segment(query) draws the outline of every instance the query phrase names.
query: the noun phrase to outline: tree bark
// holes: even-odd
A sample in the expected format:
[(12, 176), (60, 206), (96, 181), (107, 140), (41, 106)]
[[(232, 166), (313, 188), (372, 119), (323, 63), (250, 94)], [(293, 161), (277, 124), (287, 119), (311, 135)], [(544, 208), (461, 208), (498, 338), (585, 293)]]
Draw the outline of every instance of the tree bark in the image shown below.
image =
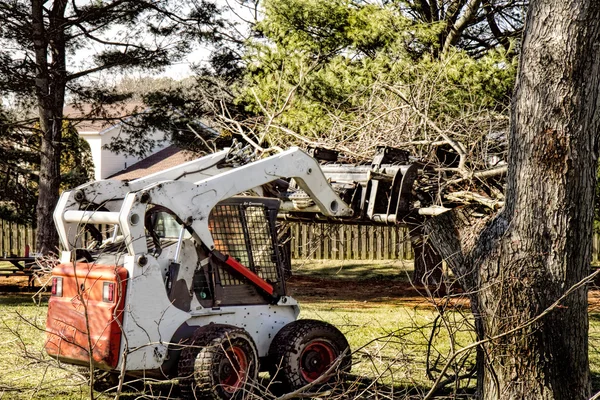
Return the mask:
[(427, 236), (424, 234), (423, 225), (420, 224), (416, 226), (410, 226), (409, 229), (414, 256), (414, 269), (412, 279), (413, 285), (422, 285), (432, 287), (435, 292), (442, 290), (443, 280), (442, 259), (432, 245)]
[(600, 82), (600, 3), (593, 0), (532, 0), (526, 24), (519, 72), (512, 105), (506, 199), (505, 208), (495, 217), (487, 221), (476, 221), (464, 210), (458, 210), (430, 221), (427, 226), (431, 239), (470, 293), (479, 338), (487, 340), (479, 349), (483, 359), (478, 372), (480, 397), (486, 399), (587, 399), (589, 395), (587, 288), (583, 285), (561, 299), (567, 290), (583, 280), (589, 274), (598, 132), (600, 128), (598, 101)]
[(36, 250), (44, 254), (57, 251), (58, 241), (58, 235), (51, 217), (59, 197), (62, 129), (62, 114), (64, 105), (66, 76), (66, 56), (63, 24), (66, 1), (62, 0), (53, 2), (49, 17), (48, 28), (44, 24), (44, 0), (32, 0), (32, 14), (33, 40), (37, 67), (36, 76), (36, 94), (38, 106), (40, 137), (41, 135), (39, 186), (38, 202), (36, 207), (37, 217), (37, 227)]

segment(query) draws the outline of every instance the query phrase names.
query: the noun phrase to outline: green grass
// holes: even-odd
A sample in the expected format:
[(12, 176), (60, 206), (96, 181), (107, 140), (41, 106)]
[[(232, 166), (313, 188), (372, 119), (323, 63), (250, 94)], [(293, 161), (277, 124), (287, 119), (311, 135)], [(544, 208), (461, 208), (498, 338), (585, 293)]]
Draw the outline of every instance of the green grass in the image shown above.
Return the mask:
[(594, 393), (600, 391), (600, 313), (590, 313), (589, 316), (590, 323), (589, 324), (589, 358), (592, 381), (592, 389)]
[[(381, 383), (425, 387), (428, 382), (425, 375), (426, 344), (430, 330), (418, 328), (430, 326), (434, 318), (434, 311), (389, 305), (355, 308), (343, 303), (304, 303), (302, 309), (301, 317), (325, 320), (334, 324), (346, 335), (354, 354), (353, 374), (373, 378), (379, 377)], [(0, 355), (5, 371), (0, 377), (0, 399), (88, 399), (87, 386), (75, 367), (64, 365), (60, 366), (43, 353), (44, 336), (43, 329), (47, 304), (35, 305), (28, 294), (16, 294), (0, 298), (0, 307), (3, 311), (0, 330)], [(446, 335), (442, 335), (436, 342), (439, 352), (447, 352)]]
[[(324, 320), (334, 324), (346, 335), (353, 351), (353, 375), (378, 378), (381, 383), (414, 387), (426, 387), (429, 382), (425, 373), (426, 345), (436, 313), (432, 309), (407, 307), (384, 303), (365, 303), (353, 301), (303, 301), (301, 317)], [(7, 372), (0, 376), (0, 399), (79, 399), (88, 398), (88, 389), (83, 378), (73, 366), (59, 365), (43, 353), (44, 335), (43, 330), (47, 305), (44, 301), (39, 305), (34, 303), (30, 294), (16, 293), (0, 297), (1, 320), (0, 331), (0, 356)], [(324, 262), (296, 264), (294, 274), (341, 280), (407, 280), (411, 264), (398, 262), (382, 262), (374, 263), (368, 262)], [(436, 350), (433, 354), (447, 354), (449, 350), (447, 336), (442, 330), (435, 340)], [(461, 333), (461, 338), (468, 342), (469, 333)], [(449, 312), (447, 316), (454, 316), (455, 312)], [(108, 393), (105, 398), (113, 397)]]
[[(359, 384), (355, 388), (356, 398), (367, 398), (361, 394), (366, 385), (377, 381), (378, 387), (393, 388), (396, 398), (402, 398), (401, 393), (422, 393), (433, 384), (427, 372), (428, 341), (435, 325), (429, 365), (438, 371), (451, 352), (473, 342), (473, 336), (470, 327), (471, 320), (469, 312), (459, 307), (445, 309), (443, 320), (433, 307), (420, 304), (413, 306), (400, 304), (396, 301), (364, 302), (346, 300), (322, 301), (308, 299), (301, 303), (301, 318), (320, 319), (336, 325), (346, 336), (354, 352), (352, 373)], [(15, 293), (0, 295), (0, 364), (3, 368), (0, 378), (0, 399), (50, 399), (69, 400), (89, 398), (87, 384), (75, 367), (58, 364), (43, 353), (44, 328), (47, 303), (35, 304), (31, 294)], [(319, 262), (299, 264), (294, 274), (341, 280), (406, 280), (411, 265), (389, 262), (378, 263), (360, 262)], [(590, 314), (590, 359), (594, 388), (600, 389), (600, 314)], [(462, 370), (473, 363), (473, 353), (456, 361), (450, 369), (450, 373)], [(156, 392), (162, 386), (154, 385), (145, 389), (146, 396)], [(129, 391), (123, 398), (131, 399), (139, 398), (140, 392)], [(168, 398), (170, 385), (163, 385), (162, 398)], [(473, 388), (474, 380), (462, 382), (461, 388)], [(113, 398), (115, 393), (97, 394), (101, 398)], [(438, 376), (434, 370), (430, 377)]]
[(77, 379), (75, 367), (62, 368), (43, 353), (44, 337), (44, 330), (47, 308), (47, 303), (35, 304), (31, 294), (12, 294), (0, 296), (0, 309), (2, 310), (0, 318), (0, 354), (2, 358), (3, 372), (0, 376), (0, 399), (75, 399), (86, 398), (85, 391), (87, 390), (82, 379)]
[[(353, 352), (353, 374), (378, 379), (380, 384), (397, 385), (406, 389), (411, 387), (425, 388), (432, 384), (426, 373), (427, 344), (435, 321), (436, 313), (431, 309), (403, 307), (396, 305), (378, 305), (373, 307), (349, 308), (342, 304), (336, 305), (308, 304), (303, 307), (302, 318), (312, 318), (327, 321), (337, 326), (345, 334)], [(450, 336), (454, 337), (454, 345), (458, 348), (472, 342), (472, 334), (467, 327), (470, 317), (455, 311), (448, 311), (445, 316), (449, 331), (443, 328), (436, 331), (430, 356), (430, 362), (441, 362), (446, 359), (450, 353)], [(471, 363), (475, 360), (471, 356), (466, 362)]]
[[(435, 323), (437, 327), (430, 351), (430, 366), (439, 365), (445, 361), (451, 352), (451, 344), (456, 350), (472, 342), (471, 317), (468, 311), (458, 308), (446, 309), (442, 320), (437, 318), (440, 314), (424, 300), (418, 307), (400, 304), (395, 299), (393, 303), (388, 300), (363, 302), (358, 298), (339, 301), (316, 302), (305, 299), (301, 302), (301, 311), (300, 318), (307, 318), (323, 320), (336, 325), (345, 335), (354, 353), (352, 372), (357, 375), (378, 379), (382, 383), (422, 389), (432, 385), (427, 373), (427, 355), (429, 338)], [(299, 263), (295, 262), (293, 270), (294, 275), (315, 277), (321, 279), (364, 281), (367, 286), (368, 281), (409, 282), (412, 271), (412, 261), (373, 261), (365, 260), (342, 261), (324, 260)], [(453, 365), (451, 372), (462, 363), (470, 364), (474, 362), (474, 352)], [(436, 377), (436, 373), (432, 372), (429, 376)], [(470, 387), (472, 382), (465, 382)]]

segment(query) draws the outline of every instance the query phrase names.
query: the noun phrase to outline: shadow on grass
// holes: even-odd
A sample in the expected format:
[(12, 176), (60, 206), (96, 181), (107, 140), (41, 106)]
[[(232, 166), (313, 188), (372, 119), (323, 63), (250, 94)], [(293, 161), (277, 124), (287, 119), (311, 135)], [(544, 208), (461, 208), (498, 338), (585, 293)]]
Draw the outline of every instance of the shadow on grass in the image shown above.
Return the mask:
[(600, 373), (596, 372), (592, 372), (590, 373), (591, 387), (591, 393), (594, 394), (598, 392), (600, 392)]
[(600, 322), (600, 313), (596, 312), (590, 312), (588, 315), (590, 322)]
[(315, 277), (316, 278), (364, 280), (409, 281), (412, 274), (412, 263), (399, 261), (385, 260), (387, 261), (375, 260), (346, 261), (326, 260), (308, 261), (294, 260), (292, 270), (294, 275)]
[(318, 277), (320, 276), (335, 279), (345, 279), (368, 280), (380, 280), (403, 281), (409, 281), (409, 276), (413, 272), (407, 270), (399, 269), (396, 274), (391, 274), (388, 272), (378, 272), (376, 264), (356, 263), (358, 264), (345, 264), (341, 266), (326, 266), (322, 267), (317, 270), (313, 270), (306, 274), (303, 270), (296, 271), (301, 275), (308, 275)]
[[(179, 385), (170, 383), (148, 383), (144, 384), (140, 382), (137, 382), (133, 384), (125, 384), (122, 392), (119, 397), (119, 399), (126, 400), (136, 400), (141, 398), (172, 399), (180, 399), (180, 394)], [(109, 390), (103, 393), (114, 396), (115, 390)]]
[[(0, 292), (0, 306), (7, 307), (19, 307), (28, 306), (37, 307), (40, 305), (35, 303), (33, 297), (35, 292), (26, 293), (14, 292)], [(47, 305), (48, 301), (48, 295), (42, 295), (41, 300), (36, 297), (36, 301), (41, 302), (41, 305)]]

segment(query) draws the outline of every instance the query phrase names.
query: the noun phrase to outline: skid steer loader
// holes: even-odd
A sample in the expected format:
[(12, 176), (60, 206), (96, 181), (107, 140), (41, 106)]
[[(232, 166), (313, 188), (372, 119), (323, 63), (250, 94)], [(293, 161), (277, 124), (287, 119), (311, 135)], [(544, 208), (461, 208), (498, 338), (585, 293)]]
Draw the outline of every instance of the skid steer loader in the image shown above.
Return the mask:
[[(416, 174), (413, 167), (393, 161), (382, 172), (382, 160), (366, 169), (361, 167), (350, 173), (350, 179), (327, 179), (316, 159), (296, 148), (258, 161), (249, 161), (239, 148), (225, 150), (141, 179), (128, 182), (106, 180), (89, 183), (61, 195), (54, 217), (63, 249), (59, 264), (52, 272), (52, 293), (48, 308), (46, 352), (65, 363), (93, 366), (102, 370), (134, 376), (178, 378), (183, 398), (240, 399), (251, 390), (259, 370), (268, 370), (285, 390), (295, 390), (318, 379), (336, 365), (338, 371), (348, 371), (351, 366), (350, 349), (344, 335), (332, 325), (316, 320), (298, 320), (299, 305), (285, 290), (290, 262), (277, 239), (276, 218), (284, 216), (294, 219), (303, 213), (336, 220), (367, 219), (388, 222), (410, 208), (406, 198)], [(396, 206), (382, 207), (374, 193), (385, 197)], [(275, 194), (276, 198), (238, 195), (249, 192), (260, 195)], [(101, 226), (110, 227), (110, 237), (99, 230)], [(332, 163), (333, 175), (341, 173)]]

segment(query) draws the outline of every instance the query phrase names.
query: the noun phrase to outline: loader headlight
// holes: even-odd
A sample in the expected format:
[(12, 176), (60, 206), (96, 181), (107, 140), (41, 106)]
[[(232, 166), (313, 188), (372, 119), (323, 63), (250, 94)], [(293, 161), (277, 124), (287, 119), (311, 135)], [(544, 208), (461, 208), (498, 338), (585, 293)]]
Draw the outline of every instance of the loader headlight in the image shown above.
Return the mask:
[(115, 284), (110, 282), (104, 282), (103, 287), (103, 301), (106, 302), (112, 302), (114, 301), (115, 289)]
[(51, 292), (52, 296), (54, 296), (61, 297), (63, 293), (63, 279), (60, 277), (53, 277), (52, 280), (52, 287)]

